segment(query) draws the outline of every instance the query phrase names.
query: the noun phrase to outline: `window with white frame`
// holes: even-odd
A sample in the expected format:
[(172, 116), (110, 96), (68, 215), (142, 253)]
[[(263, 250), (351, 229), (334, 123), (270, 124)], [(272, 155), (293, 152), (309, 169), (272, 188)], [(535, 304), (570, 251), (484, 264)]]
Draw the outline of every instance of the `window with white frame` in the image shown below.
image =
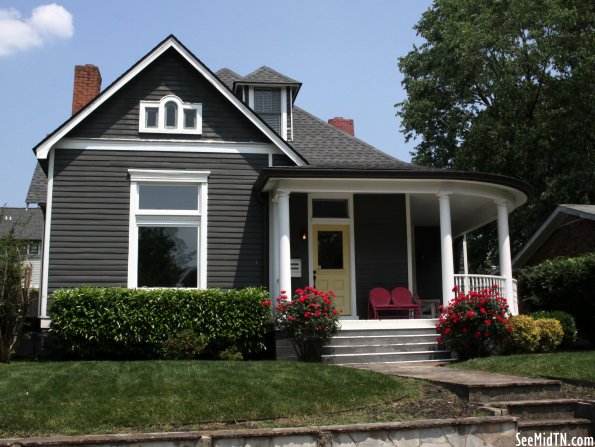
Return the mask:
[(128, 287), (197, 288), (206, 288), (206, 257), (207, 189), (208, 171), (130, 170), (131, 192), (129, 249), (128, 280)]
[(167, 95), (159, 101), (140, 101), (139, 128), (139, 132), (152, 133), (202, 134), (202, 104), (198, 103), (186, 103), (176, 96), (172, 95)]

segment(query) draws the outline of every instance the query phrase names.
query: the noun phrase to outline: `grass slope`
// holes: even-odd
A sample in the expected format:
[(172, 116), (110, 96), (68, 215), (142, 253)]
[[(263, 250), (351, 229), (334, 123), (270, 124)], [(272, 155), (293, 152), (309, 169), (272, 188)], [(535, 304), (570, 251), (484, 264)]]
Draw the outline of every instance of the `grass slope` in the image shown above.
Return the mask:
[(271, 362), (148, 361), (130, 362), (106, 362), (13, 363), (0, 366), (0, 437), (63, 434), (133, 432), (187, 428), (196, 430), (208, 422), (257, 420), (287, 418), (312, 424), (331, 414), (402, 399), (420, 400), (421, 383), (364, 371), (318, 364)]
[(562, 352), (547, 354), (532, 354), (490, 357), (473, 359), (450, 366), (462, 369), (478, 370), (532, 377), (546, 377), (591, 382), (595, 383), (595, 351), (575, 351), (573, 352)]

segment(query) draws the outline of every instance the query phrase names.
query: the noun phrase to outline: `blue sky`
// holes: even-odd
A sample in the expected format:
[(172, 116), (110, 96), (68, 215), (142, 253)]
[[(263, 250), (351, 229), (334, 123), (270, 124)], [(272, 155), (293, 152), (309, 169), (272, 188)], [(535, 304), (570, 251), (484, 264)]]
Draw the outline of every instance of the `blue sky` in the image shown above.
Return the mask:
[(55, 1), (0, 0), (0, 155), (0, 205), (23, 206), (35, 161), (31, 148), (70, 116), (74, 65), (90, 63), (100, 67), (104, 87), (108, 85), (168, 35), (174, 34), (213, 71), (226, 66), (243, 75), (263, 65), (267, 65), (303, 83), (296, 104), (323, 119), (341, 116), (354, 119), (356, 136), (397, 158), (409, 161), (413, 143), (405, 144), (393, 106), (405, 97), (396, 61), (420, 41), (412, 28), (430, 4), (429, 0), (402, 1), (392, 0), (359, 1), (349, 0), (254, 1), (226, 0), (201, 1), (179, 0), (158, 1), (148, 0), (59, 0)]

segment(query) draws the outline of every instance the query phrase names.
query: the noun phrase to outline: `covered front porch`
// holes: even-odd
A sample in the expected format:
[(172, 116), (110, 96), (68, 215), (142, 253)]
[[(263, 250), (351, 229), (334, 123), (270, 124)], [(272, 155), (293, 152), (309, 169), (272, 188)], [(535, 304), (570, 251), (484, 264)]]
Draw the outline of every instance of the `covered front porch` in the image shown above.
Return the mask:
[[(275, 168), (264, 174), (261, 184), (269, 199), (269, 286), (273, 296), (309, 285), (336, 293), (336, 306), (343, 310), (343, 319), (363, 320), (368, 318), (368, 292), (375, 287), (393, 288), (405, 287), (429, 303), (446, 304), (455, 296), (452, 291), (456, 284), (461, 291), (485, 288), (497, 284), (514, 314), (518, 313), (515, 282), (512, 275), (508, 214), (527, 200), (527, 194), (507, 178), (485, 174), (476, 178), (445, 178), (442, 170), (439, 178), (402, 178), (402, 172), (379, 171), (372, 179), (369, 172), (359, 177), (334, 170), (326, 175), (290, 176), (295, 170)], [(500, 276), (478, 275), (468, 272), (464, 243), (460, 257), (463, 262), (455, 262), (454, 240), (494, 220), (498, 221)]]

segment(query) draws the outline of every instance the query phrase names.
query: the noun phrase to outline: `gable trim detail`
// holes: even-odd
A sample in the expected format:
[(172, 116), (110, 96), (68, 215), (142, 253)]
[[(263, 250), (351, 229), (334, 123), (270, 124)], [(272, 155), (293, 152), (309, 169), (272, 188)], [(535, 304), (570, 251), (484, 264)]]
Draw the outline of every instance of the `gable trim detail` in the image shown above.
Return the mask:
[(173, 48), (188, 62), (227, 99), (257, 127), (265, 136), (297, 165), (302, 166), (307, 164), (303, 158), (269, 127), (247, 106), (243, 103), (199, 60), (172, 35), (171, 35), (109, 86), (77, 114), (73, 116), (34, 148), (37, 159), (47, 159), (50, 150), (69, 132), (107, 100), (127, 84), (168, 49)]
[(88, 150), (121, 151), (162, 152), (216, 153), (257, 154), (263, 154), (267, 155), (278, 154), (284, 154), (281, 150), (273, 144), (265, 143), (227, 142), (210, 141), (180, 140), (167, 140), (161, 139), (157, 140), (137, 139), (109, 139), (105, 138), (91, 139), (76, 139), (64, 138), (56, 148), (63, 150)]

